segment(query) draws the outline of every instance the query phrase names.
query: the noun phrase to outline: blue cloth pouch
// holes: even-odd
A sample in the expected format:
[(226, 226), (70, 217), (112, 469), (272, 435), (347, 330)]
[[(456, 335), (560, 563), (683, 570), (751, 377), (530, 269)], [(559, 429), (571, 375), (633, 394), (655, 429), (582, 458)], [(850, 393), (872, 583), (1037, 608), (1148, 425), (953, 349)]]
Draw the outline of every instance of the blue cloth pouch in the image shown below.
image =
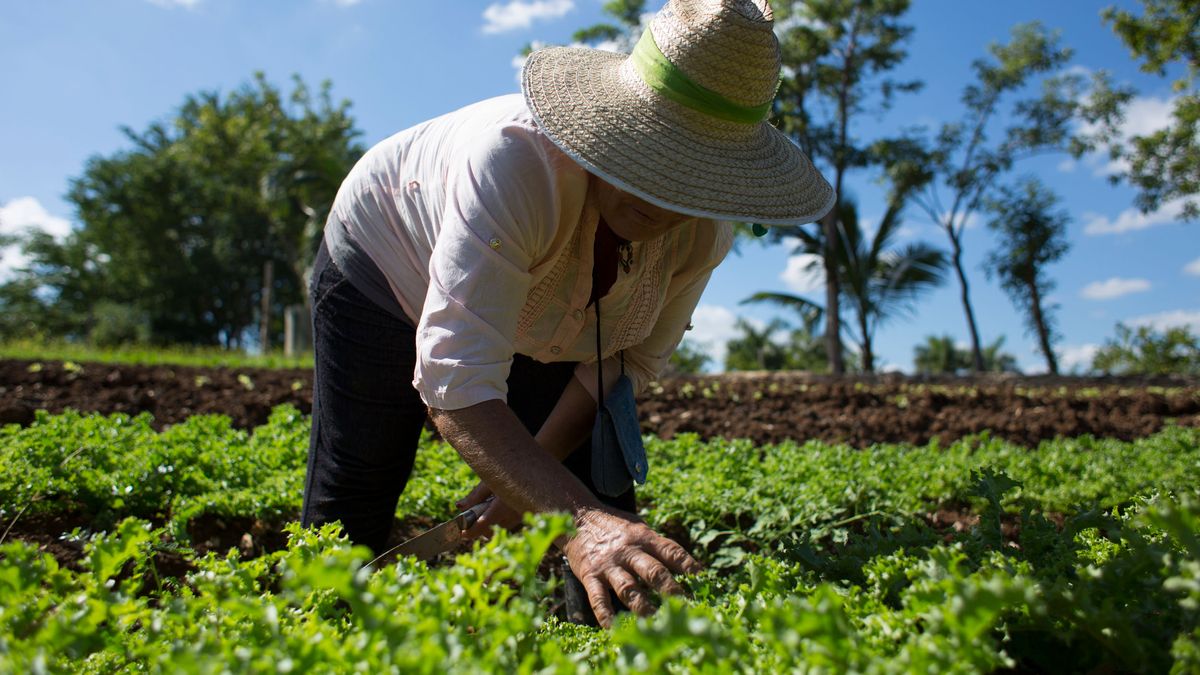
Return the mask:
[(637, 416), (635, 399), (631, 380), (623, 372), (598, 410), (592, 434), (592, 480), (598, 492), (606, 496), (615, 497), (625, 493), (636, 482), (639, 486), (646, 481), (648, 464)]

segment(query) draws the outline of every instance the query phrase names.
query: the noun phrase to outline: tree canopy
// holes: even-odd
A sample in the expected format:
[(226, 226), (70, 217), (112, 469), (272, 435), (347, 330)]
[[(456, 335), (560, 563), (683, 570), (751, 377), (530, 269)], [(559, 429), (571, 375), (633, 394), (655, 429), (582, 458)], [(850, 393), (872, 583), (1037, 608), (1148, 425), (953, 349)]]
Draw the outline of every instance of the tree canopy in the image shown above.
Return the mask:
[[(871, 144), (857, 136), (854, 121), (865, 113), (888, 109), (897, 93), (918, 91), (922, 85), (919, 81), (899, 81), (887, 75), (907, 57), (906, 45), (914, 29), (901, 21), (911, 5), (909, 0), (779, 0), (773, 3), (784, 71), (773, 114), (780, 129), (794, 139), (814, 161), (827, 165), (838, 203), (842, 201), (847, 172), (879, 161), (877, 156), (868, 150)], [(824, 217), (817, 228), (822, 245), (818, 253), (825, 261), (825, 329), (827, 356), (833, 374), (845, 372), (842, 353), (840, 300), (838, 214), (836, 208)]]
[[(88, 159), (82, 175), (72, 181), (67, 198), (76, 208), (80, 226), (61, 244), (43, 235), (24, 242), (32, 262), (0, 291), (5, 330), (29, 333), (38, 324), (60, 335), (85, 337), (99, 324), (111, 325), (114, 311), (129, 321), (143, 321), (145, 338), (160, 342), (237, 345), (261, 317), (263, 295), (269, 298), (267, 318), (282, 323), (281, 307), (306, 301), (306, 275), (339, 184), (362, 152), (347, 102), (334, 103), (328, 81), (314, 94), (297, 76), (288, 95), (257, 74), (250, 83), (225, 95), (211, 91), (189, 96), (170, 118), (150, 124), (145, 131), (123, 130), (131, 148)], [(269, 289), (262, 286), (265, 265), (287, 271), (273, 276)], [(44, 317), (53, 317), (54, 325), (45, 327)]]
[[(987, 56), (971, 63), (975, 79), (962, 90), (963, 110), (959, 119), (943, 123), (931, 140), (921, 132), (878, 144), (875, 151), (883, 156), (887, 172), (897, 190), (912, 190), (914, 204), (945, 233), (950, 243), (950, 260), (958, 280), (974, 370), (985, 371), (984, 355), (971, 298), (968, 277), (963, 262), (964, 234), (968, 223), (989, 198), (994, 198), (997, 181), (1019, 161), (1040, 153), (1069, 150), (1072, 146), (1072, 132), (1079, 110), (1079, 100), (1086, 83), (1080, 74), (1060, 72), (1072, 57), (1072, 51), (1062, 45), (1058, 34), (1035, 22), (1013, 26), (1008, 42), (988, 45)], [(1022, 96), (1030, 84), (1041, 80), (1040, 93)], [(997, 119), (1008, 117), (1004, 129), (997, 129)]]
[(1171, 327), (1161, 331), (1146, 325), (1134, 327), (1118, 323), (1115, 338), (1109, 339), (1095, 354), (1092, 365), (1093, 369), (1108, 374), (1133, 375), (1200, 375), (1200, 337), (1193, 335), (1187, 326)]
[(1025, 312), (1028, 326), (1038, 340), (1050, 373), (1058, 374), (1058, 367), (1053, 345), (1057, 340), (1052, 306), (1046, 298), (1056, 285), (1046, 273), (1046, 266), (1062, 257), (1070, 249), (1064, 233), (1070, 216), (1056, 209), (1057, 197), (1036, 180), (1029, 178), (1014, 186), (1002, 188), (996, 198), (989, 200), (987, 207), (993, 215), (987, 226), (999, 235), (998, 246), (989, 253), (985, 265), (988, 275), (997, 277), (1001, 286), (1019, 308)]
[(1096, 132), (1077, 145), (1077, 154), (1106, 145), (1112, 158), (1126, 168), (1114, 178), (1127, 180), (1138, 192), (1136, 202), (1143, 211), (1152, 211), (1173, 200), (1181, 200), (1183, 218), (1194, 219), (1200, 217), (1200, 120), (1200, 92), (1195, 88), (1200, 71), (1200, 4), (1192, 0), (1140, 0), (1144, 11), (1140, 15), (1114, 7), (1107, 8), (1102, 15), (1145, 72), (1165, 77), (1177, 73), (1172, 85), (1175, 92), (1171, 121), (1166, 127), (1141, 135), (1126, 136), (1121, 130), (1127, 113), (1124, 107), (1133, 97), (1129, 89), (1114, 89), (1102, 78), (1089, 106), (1089, 116)]

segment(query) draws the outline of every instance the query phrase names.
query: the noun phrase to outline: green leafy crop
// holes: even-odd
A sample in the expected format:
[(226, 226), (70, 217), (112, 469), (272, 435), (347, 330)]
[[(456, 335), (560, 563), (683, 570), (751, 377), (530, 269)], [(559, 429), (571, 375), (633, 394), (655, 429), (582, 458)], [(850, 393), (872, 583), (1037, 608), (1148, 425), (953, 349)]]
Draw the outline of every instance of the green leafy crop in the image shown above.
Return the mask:
[[(299, 512), (309, 421), (288, 406), (251, 434), (236, 430), (222, 417), (197, 417), (156, 433), (146, 417), (41, 415), (32, 426), (0, 429), (0, 527), (53, 518), (80, 525), (68, 538), (84, 543), (81, 559), (60, 561), (14, 533), (0, 547), (0, 672), (720, 672), (992, 672), (1009, 669), (1044, 672), (1196, 672), (1200, 665), (1200, 498), (1195, 479), (1200, 460), (1200, 430), (1175, 427), (1133, 442), (1078, 438), (1023, 448), (981, 435), (946, 447), (882, 445), (866, 450), (812, 443), (757, 447), (742, 441), (646, 440), (654, 469), (639, 495), (650, 524), (686, 543), (709, 568), (683, 580), (689, 596), (665, 598), (658, 613), (642, 620), (625, 615), (610, 632), (583, 628), (556, 619), (557, 583), (540, 571), (556, 537), (570, 530), (566, 517), (531, 518), (520, 535), (500, 534), (449, 564), (432, 566), (407, 558), (373, 569), (367, 550), (351, 546), (333, 526), (307, 531), (290, 522)], [(426, 439), (398, 514), (443, 519), (474, 478), (449, 446)], [(260, 554), (193, 552), (186, 534), (198, 519), (215, 516), (266, 522), (287, 532), (287, 547)]]

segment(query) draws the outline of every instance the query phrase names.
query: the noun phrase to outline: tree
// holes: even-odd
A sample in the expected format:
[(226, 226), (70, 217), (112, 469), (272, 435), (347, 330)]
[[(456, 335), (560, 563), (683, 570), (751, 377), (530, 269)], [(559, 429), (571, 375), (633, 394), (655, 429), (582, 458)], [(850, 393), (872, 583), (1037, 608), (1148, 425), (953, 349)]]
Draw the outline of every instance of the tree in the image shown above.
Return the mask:
[[(834, 263), (842, 280), (841, 294), (856, 316), (858, 342), (860, 346), (861, 367), (864, 372), (874, 372), (874, 338), (878, 329), (883, 323), (912, 309), (912, 304), (920, 294), (942, 283), (947, 263), (944, 252), (920, 241), (899, 247), (893, 247), (900, 227), (904, 196), (893, 196), (883, 218), (872, 236), (868, 237), (859, 224), (856, 204), (848, 198), (836, 207), (838, 245)], [(810, 317), (819, 317), (821, 308), (804, 299), (784, 294), (759, 293), (742, 302), (769, 302), (801, 309)], [(816, 254), (822, 250), (825, 241), (817, 235), (797, 228), (796, 235), (800, 242), (794, 253)]]
[(90, 331), (90, 317), (94, 312), (97, 298), (103, 298), (110, 285), (104, 273), (92, 260), (95, 256), (78, 237), (70, 237), (61, 244), (46, 232), (36, 231), (20, 237), (20, 245), (29, 262), (23, 267), (16, 270), (12, 278), (0, 286), (0, 335), (6, 339), (23, 337), (40, 339), (64, 336), (82, 338)]
[(971, 368), (970, 353), (957, 348), (952, 337), (948, 335), (940, 336), (927, 336), (925, 344), (920, 344), (915, 347), (914, 360), (914, 370), (920, 374), (957, 374), (963, 370)]
[[(572, 35), (572, 42), (598, 48), (603, 48), (628, 53), (633, 49), (643, 29), (643, 17), (646, 13), (645, 8), (645, 0), (607, 0), (601, 10), (616, 23), (602, 22), (576, 30)], [(521, 56), (527, 56), (540, 45), (528, 42), (520, 51)]]
[(788, 323), (776, 318), (760, 330), (744, 319), (739, 319), (736, 325), (743, 335), (727, 342), (727, 352), (724, 366), (726, 370), (799, 370), (818, 372), (827, 368), (824, 340), (807, 326), (789, 330), (787, 341), (777, 341), (774, 336), (783, 330), (788, 329)]
[(1058, 368), (1053, 346), (1057, 336), (1054, 326), (1053, 307), (1047, 305), (1046, 297), (1056, 285), (1045, 274), (1045, 267), (1065, 255), (1070, 247), (1064, 234), (1069, 217), (1065, 212), (1054, 211), (1058, 198), (1034, 179), (1027, 179), (1019, 185), (1002, 189), (998, 197), (987, 202), (986, 206), (993, 215), (987, 226), (1000, 236), (998, 248), (990, 253), (984, 265), (989, 278), (995, 276), (1018, 308), (1025, 312), (1028, 325), (1037, 338), (1051, 374), (1058, 374)]
[[(1144, 11), (1141, 16), (1111, 6), (1101, 14), (1141, 66), (1144, 72), (1166, 77), (1169, 68), (1183, 71), (1172, 83), (1177, 96), (1173, 102), (1172, 123), (1156, 132), (1126, 138), (1122, 131), (1125, 114), (1123, 108), (1132, 98), (1130, 92), (1101, 86), (1091, 98), (1087, 112), (1095, 133), (1081, 140), (1076, 147), (1076, 155), (1106, 145), (1110, 156), (1127, 168), (1113, 179), (1125, 178), (1138, 192), (1136, 203), (1145, 212), (1155, 210), (1168, 201), (1183, 200), (1182, 216), (1190, 220), (1200, 217), (1200, 202), (1195, 198), (1200, 192), (1200, 94), (1195, 87), (1200, 69), (1200, 5), (1193, 0), (1141, 0)], [(1107, 85), (1107, 80), (1099, 80), (1098, 84)]]
[(995, 341), (984, 348), (983, 352), (985, 368), (986, 372), (1001, 372), (1016, 373), (1020, 372), (1017, 363), (1016, 357), (1009, 353), (1001, 351), (1006, 337), (1002, 335), (997, 337)]
[(1117, 324), (1116, 337), (1107, 341), (1097, 352), (1093, 358), (1092, 368), (1107, 374), (1178, 375), (1200, 375), (1200, 337), (1191, 334), (1190, 329), (1184, 326), (1170, 328), (1160, 332), (1149, 326), (1139, 326), (1135, 329), (1123, 324)]
[[(914, 370), (920, 374), (960, 374), (973, 369), (973, 357), (969, 349), (959, 349), (950, 335), (937, 336), (927, 336), (925, 344), (915, 346), (914, 354)], [(1015, 356), (1002, 351), (1005, 336), (999, 336), (993, 343), (984, 348), (983, 353), (986, 372), (1018, 372)]]
[(678, 374), (699, 374), (713, 358), (690, 340), (684, 339), (671, 355), (667, 368), (667, 374), (673, 375)]
[[(846, 174), (851, 169), (866, 166), (872, 158), (852, 132), (853, 119), (867, 111), (872, 102), (887, 110), (895, 93), (917, 91), (919, 81), (900, 82), (884, 76), (908, 55), (902, 46), (913, 30), (899, 21), (909, 8), (910, 0), (780, 0), (773, 3), (781, 45), (784, 73), (774, 110), (780, 128), (800, 144), (813, 161), (823, 161), (831, 168), (836, 201), (842, 202)], [(825, 306), (827, 350), (831, 371), (837, 375), (846, 371), (841, 347), (840, 282), (835, 261), (839, 257), (837, 211), (833, 210), (820, 221), (821, 255), (825, 261), (826, 293)], [(828, 116), (818, 114), (828, 109)]]
[[(985, 371), (984, 357), (963, 262), (964, 233), (996, 183), (1018, 161), (1040, 153), (1069, 150), (1072, 146), (1073, 121), (1077, 118), (1084, 81), (1080, 75), (1057, 73), (1071, 58), (1072, 51), (1060, 45), (1058, 34), (1049, 32), (1036, 22), (1013, 27), (1009, 43), (988, 46), (989, 58), (974, 61), (975, 82), (966, 87), (961, 98), (965, 109), (959, 121), (943, 124), (932, 142), (917, 134), (879, 144), (875, 151), (886, 158), (887, 174), (900, 189), (915, 188), (914, 203), (944, 231), (950, 243), (951, 260), (960, 288), (960, 298), (967, 324), (974, 370)], [(1007, 102), (1040, 76), (1044, 76), (1039, 96)], [(990, 138), (997, 117), (1007, 118), (1005, 128), (998, 141)], [(949, 201), (943, 201), (943, 190)]]
[(904, 197), (893, 198), (873, 237), (867, 238), (859, 225), (856, 205), (848, 199), (839, 206), (840, 272), (844, 279), (844, 295), (857, 315), (863, 372), (874, 372), (874, 337), (879, 326), (896, 316), (911, 311), (917, 296), (943, 283), (947, 261), (944, 252), (922, 242), (914, 242), (898, 248), (892, 247), (900, 226)]
[(75, 205), (81, 225), (62, 243), (33, 239), (25, 246), (33, 262), (0, 296), (26, 295), (22, 306), (35, 322), (56, 304), (67, 335), (85, 337), (96, 320), (95, 307), (127, 307), (126, 316), (146, 316), (153, 341), (240, 346), (244, 334), (257, 323), (279, 327), (281, 307), (306, 300), (306, 272), (320, 243), (320, 231), (340, 182), (361, 153), (346, 102), (332, 103), (329, 82), (314, 96), (298, 77), (287, 97), (258, 74), (251, 83), (225, 96), (211, 91), (188, 97), (172, 119), (151, 124), (143, 133), (123, 129), (132, 148), (89, 159), (81, 176), (73, 181), (67, 198)]
[(642, 17), (645, 12), (645, 0), (608, 0), (603, 7), (604, 13), (615, 20), (617, 24), (607, 23), (599, 23), (576, 31), (572, 37), (575, 42), (592, 45), (603, 43), (615, 44), (624, 52), (631, 51), (642, 27)]
[(760, 330), (746, 320), (739, 318), (735, 327), (742, 332), (742, 336), (731, 340), (727, 344), (727, 351), (724, 365), (726, 370), (779, 370), (788, 368), (787, 350), (771, 339), (773, 335), (786, 327), (784, 322), (778, 319), (774, 319)]
[[(811, 372), (823, 372), (828, 370), (827, 352), (825, 346), (826, 342), (822, 335), (809, 326), (801, 326), (790, 331), (785, 347), (787, 354), (787, 369)], [(855, 358), (846, 358), (846, 367), (850, 370), (855, 370), (859, 367)]]
[(741, 301), (740, 304), (763, 303), (771, 304), (794, 311), (800, 319), (803, 329), (811, 333), (815, 333), (824, 312), (823, 308), (818, 304), (799, 296), (785, 293), (761, 291), (756, 293)]

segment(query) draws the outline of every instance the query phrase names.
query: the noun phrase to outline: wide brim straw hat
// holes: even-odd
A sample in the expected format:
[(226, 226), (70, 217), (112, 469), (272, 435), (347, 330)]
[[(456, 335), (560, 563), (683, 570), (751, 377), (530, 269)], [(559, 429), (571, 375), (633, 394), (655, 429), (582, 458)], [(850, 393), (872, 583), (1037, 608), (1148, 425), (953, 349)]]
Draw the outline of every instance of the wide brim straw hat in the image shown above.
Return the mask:
[(535, 51), (526, 60), (521, 79), (526, 102), (543, 132), (564, 152), (601, 179), (661, 207), (695, 216), (764, 224), (804, 224), (821, 218), (834, 204), (834, 191), (796, 144), (766, 121), (779, 83), (780, 53), (768, 0), (671, 0), (654, 18), (630, 56), (588, 48), (556, 47)]

